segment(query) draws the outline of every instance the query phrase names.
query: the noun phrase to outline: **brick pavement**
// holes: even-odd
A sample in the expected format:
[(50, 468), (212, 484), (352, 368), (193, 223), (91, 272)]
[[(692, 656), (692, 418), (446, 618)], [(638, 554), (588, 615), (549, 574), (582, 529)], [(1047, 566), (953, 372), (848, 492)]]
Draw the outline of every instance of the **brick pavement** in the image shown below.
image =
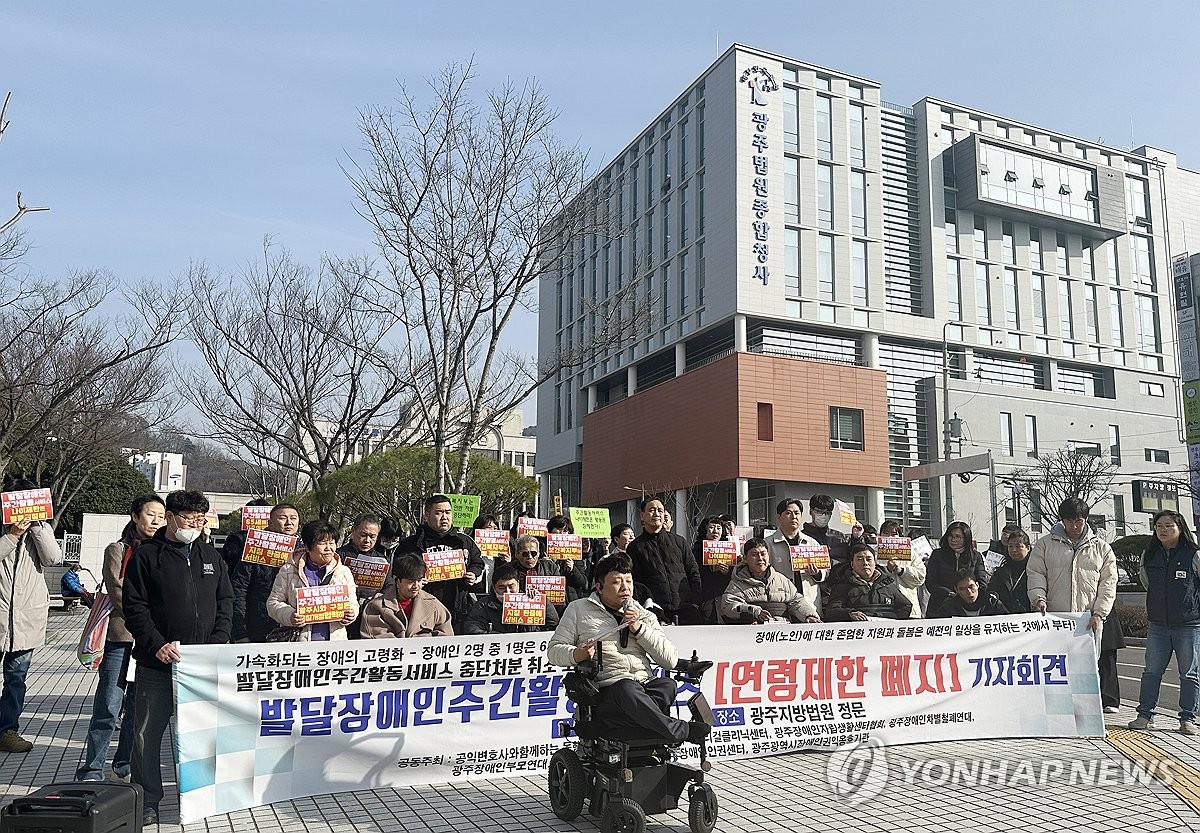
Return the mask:
[[(900, 775), (915, 768), (937, 775), (936, 762), (952, 760), (1035, 761), (1065, 760), (1125, 762), (1125, 757), (1105, 739), (1006, 739), (933, 743), (884, 749), (891, 778), (883, 794), (856, 807), (835, 799), (825, 775), (828, 753), (809, 753), (716, 764), (709, 778), (720, 799), (720, 833), (879, 831), (1007, 831), (1020, 828), (1089, 832), (1135, 826), (1139, 832), (1200, 830), (1200, 817), (1174, 792), (1156, 781), (1109, 787), (1079, 786), (1065, 774), (1040, 787), (993, 783), (969, 788), (928, 778), (928, 783), (907, 784)], [(217, 816), (187, 826), (188, 833), (277, 833), (303, 829), (312, 833), (365, 833), (403, 830), (409, 833), (450, 833), (454, 831), (597, 831), (597, 826), (586, 814), (571, 824), (558, 821), (549, 810), (543, 777), (531, 776), (421, 788), (368, 790), (299, 799)], [(28, 755), (0, 755), (0, 801), (6, 802), (50, 781), (70, 780), (79, 763), (90, 712), (93, 677), (76, 663), (73, 649), (84, 617), (52, 612), (47, 647), (34, 653), (23, 732), (36, 746)], [(1200, 775), (1200, 740), (1162, 729), (1140, 739)], [(164, 833), (180, 830), (174, 780), (170, 775), (162, 812)], [(687, 830), (685, 811), (650, 817), (649, 831)], [(1133, 718), (1131, 707), (1109, 720), (1113, 728)], [(174, 749), (167, 743), (163, 760), (169, 763)], [(1175, 724), (1159, 718), (1165, 728)]]

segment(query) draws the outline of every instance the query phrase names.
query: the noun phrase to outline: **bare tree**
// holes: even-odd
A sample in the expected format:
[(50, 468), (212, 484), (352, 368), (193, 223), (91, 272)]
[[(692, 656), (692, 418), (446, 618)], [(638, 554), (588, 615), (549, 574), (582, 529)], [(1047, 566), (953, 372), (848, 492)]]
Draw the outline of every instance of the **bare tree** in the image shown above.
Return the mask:
[(291, 259), (288, 253), (265, 243), (261, 263), (253, 263), (234, 276), (219, 278), (202, 265), (192, 266), (190, 281), (193, 296), (208, 299), (189, 323), (191, 336), (207, 365), (183, 391), (209, 423), (197, 435), (217, 441), (247, 462), (249, 469), (264, 476), (259, 493), (284, 494), (269, 478), (281, 470), (292, 474), (292, 489), (320, 486), (322, 479), (354, 458), (364, 440), (400, 437), (408, 432), (411, 384), (388, 351), (387, 342), (396, 320), (373, 295), (366, 264), (336, 268), (326, 262), (317, 273)]
[(1080, 450), (1068, 446), (1040, 457), (1036, 465), (1013, 471), (1009, 476), (1011, 480), (1025, 483), (1040, 492), (1041, 508), (1044, 513), (1053, 516), (1062, 502), (1069, 497), (1078, 497), (1090, 506), (1095, 505), (1108, 496), (1118, 468), (1109, 458)]
[[(360, 214), (372, 224), (387, 274), (377, 280), (408, 337), (400, 354), (401, 367), (419, 388), (414, 417), (426, 428), (435, 451), (438, 489), (455, 489), (466, 480), (470, 448), (547, 379), (598, 351), (637, 336), (646, 309), (634, 280), (619, 286), (602, 299), (591, 299), (588, 320), (597, 320), (587, 334), (540, 361), (504, 346), (504, 337), (519, 312), (535, 310), (538, 280), (554, 278), (559, 250), (589, 232), (614, 243), (622, 238), (620, 211), (610, 210), (611, 194), (599, 183), (588, 184), (586, 156), (578, 147), (562, 143), (552, 132), (557, 113), (536, 83), (508, 84), (474, 99), (472, 66), (454, 64), (427, 81), (428, 107), (402, 84), (396, 109), (370, 108), (360, 113), (367, 160), (347, 172), (361, 202)], [(630, 244), (628, 263), (636, 257)]]

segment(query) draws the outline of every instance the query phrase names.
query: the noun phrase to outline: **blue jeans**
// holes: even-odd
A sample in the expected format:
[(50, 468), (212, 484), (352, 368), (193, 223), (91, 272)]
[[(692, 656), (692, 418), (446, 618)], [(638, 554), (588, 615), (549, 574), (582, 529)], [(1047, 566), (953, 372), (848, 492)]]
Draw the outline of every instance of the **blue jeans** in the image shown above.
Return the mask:
[(3, 653), (2, 667), (3, 679), (3, 688), (0, 694), (0, 734), (8, 730), (18, 730), (26, 695), (26, 678), (29, 668), (32, 653), (31, 649), (22, 651)]
[(143, 787), (145, 808), (157, 810), (163, 796), (162, 772), (160, 763), (162, 739), (174, 711), (174, 699), (171, 673), (139, 664), (136, 669), (135, 680), (136, 689), (134, 715), (135, 734), (131, 767), (131, 781)]
[(1200, 656), (1200, 625), (1168, 625), (1151, 622), (1148, 627), (1146, 647), (1145, 669), (1142, 674), (1137, 712), (1142, 717), (1153, 719), (1155, 708), (1158, 702), (1162, 676), (1168, 665), (1172, 653), (1175, 654), (1180, 679), (1179, 720), (1195, 721), (1200, 692), (1200, 666), (1197, 661)]
[(74, 775), (77, 781), (103, 781), (105, 760), (113, 733), (123, 710), (124, 716), (117, 746), (111, 765), (113, 774), (123, 777), (129, 776), (135, 726), (134, 712), (135, 684), (130, 682), (123, 685), (122, 671), (132, 647), (130, 643), (106, 642), (103, 658), (98, 669), (98, 680), (87, 737), (84, 762)]

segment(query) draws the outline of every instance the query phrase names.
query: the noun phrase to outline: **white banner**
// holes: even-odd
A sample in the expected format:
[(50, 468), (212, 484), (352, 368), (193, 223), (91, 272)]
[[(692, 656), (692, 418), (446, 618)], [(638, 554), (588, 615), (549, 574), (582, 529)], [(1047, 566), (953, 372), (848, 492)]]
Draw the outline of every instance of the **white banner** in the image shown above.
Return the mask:
[[(183, 661), (175, 666), (181, 821), (186, 824), (209, 815), (309, 795), (497, 777), (544, 770), (549, 757), (562, 743), (556, 722), (572, 713), (557, 670), (544, 660), (549, 634), (182, 647)], [(706, 626), (668, 628), (683, 658), (695, 651), (715, 664), (702, 685), (718, 720), (709, 745), (715, 760), (763, 756), (810, 748), (831, 748), (870, 736), (888, 744), (974, 738), (1103, 736), (1104, 730), (1098, 687), (1095, 644), (1082, 615), (1044, 617), (1037, 614), (974, 619), (881, 621), (832, 625)], [(681, 689), (678, 705), (692, 693)]]

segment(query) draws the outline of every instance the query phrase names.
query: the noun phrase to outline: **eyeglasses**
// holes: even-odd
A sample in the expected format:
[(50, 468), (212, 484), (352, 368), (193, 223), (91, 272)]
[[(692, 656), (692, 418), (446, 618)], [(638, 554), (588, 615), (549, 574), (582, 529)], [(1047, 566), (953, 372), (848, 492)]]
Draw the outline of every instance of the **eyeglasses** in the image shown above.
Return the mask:
[(540, 550), (532, 550), (528, 551), (519, 551), (516, 556), (523, 557), (540, 557)]
[(182, 526), (193, 527), (203, 527), (206, 523), (206, 515), (185, 515), (172, 513), (177, 523)]

